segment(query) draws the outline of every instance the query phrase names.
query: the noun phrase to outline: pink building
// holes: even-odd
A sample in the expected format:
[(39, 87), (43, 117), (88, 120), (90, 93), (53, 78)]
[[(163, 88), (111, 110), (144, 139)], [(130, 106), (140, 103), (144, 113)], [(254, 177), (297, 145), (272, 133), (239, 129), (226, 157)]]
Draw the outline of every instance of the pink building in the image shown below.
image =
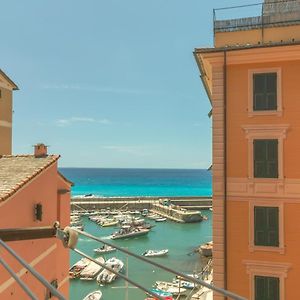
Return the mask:
[[(70, 189), (72, 184), (58, 172), (58, 155), (47, 155), (47, 145), (37, 144), (33, 155), (0, 155), (0, 231), (4, 229), (51, 227), (57, 220), (63, 228), (69, 224), (70, 208)], [(31, 240), (27, 239), (7, 242), (10, 247), (45, 278), (49, 282), (57, 286), (59, 291), (67, 298), (69, 298), (69, 282), (68, 278), (69, 260), (69, 251), (63, 247), (61, 241), (52, 237)], [(51, 293), (24, 268), (5, 250), (1, 248), (1, 254), (0, 258), (6, 262), (39, 299), (50, 299)], [(0, 299), (27, 299), (27, 295), (6, 270), (0, 264)], [(0, 142), (8, 136), (0, 136)], [(0, 84), (0, 89), (5, 88)]]

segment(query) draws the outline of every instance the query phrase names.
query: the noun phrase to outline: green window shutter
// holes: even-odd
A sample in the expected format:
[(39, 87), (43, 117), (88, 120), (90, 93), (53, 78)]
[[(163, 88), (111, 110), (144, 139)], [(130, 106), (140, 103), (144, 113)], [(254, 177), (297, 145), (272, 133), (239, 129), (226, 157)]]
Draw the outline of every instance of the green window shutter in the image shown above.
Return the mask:
[(255, 206), (254, 209), (254, 245), (259, 246), (266, 246), (279, 247), (279, 207), (271, 207)]
[(267, 277), (267, 282), (268, 300), (279, 300), (279, 278), (273, 277)]
[(275, 277), (259, 276), (254, 276), (255, 292), (255, 300), (279, 300), (279, 282), (280, 284), (279, 278)]
[(259, 73), (257, 74), (253, 74), (253, 111), (273, 110), (277, 110), (277, 73)]
[(267, 231), (266, 236), (267, 242), (267, 246), (272, 246), (279, 247), (279, 208), (277, 207), (268, 207), (267, 210)]
[(265, 246), (267, 243), (267, 234), (266, 236), (267, 228), (267, 213), (265, 207), (254, 207), (254, 245), (259, 246)]
[(255, 276), (255, 300), (265, 300), (267, 299), (265, 293), (266, 295), (266, 277), (260, 276)]
[(254, 156), (254, 178), (278, 178), (278, 140), (253, 140)]

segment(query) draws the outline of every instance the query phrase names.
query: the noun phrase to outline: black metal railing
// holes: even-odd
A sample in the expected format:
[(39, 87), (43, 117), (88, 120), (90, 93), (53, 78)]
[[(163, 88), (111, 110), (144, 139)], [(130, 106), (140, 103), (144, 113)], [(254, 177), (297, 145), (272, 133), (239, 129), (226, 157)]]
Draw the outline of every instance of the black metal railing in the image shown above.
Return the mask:
[(269, 1), (261, 3), (227, 7), (219, 8), (213, 10), (214, 33), (221, 32), (245, 30), (268, 27), (277, 26), (296, 24), (300, 23), (300, 0), (289, 0), (287, 1)]

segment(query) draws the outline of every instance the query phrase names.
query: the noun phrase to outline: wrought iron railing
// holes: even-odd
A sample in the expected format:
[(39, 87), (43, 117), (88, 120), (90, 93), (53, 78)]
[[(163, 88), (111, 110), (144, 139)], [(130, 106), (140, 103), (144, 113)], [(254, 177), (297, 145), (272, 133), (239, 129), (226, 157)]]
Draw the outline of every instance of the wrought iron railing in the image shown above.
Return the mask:
[(235, 31), (253, 29), (267, 27), (296, 24), (300, 23), (300, 0), (289, 0), (287, 1), (278, 1), (274, 2), (268, 1), (261, 3), (252, 4), (219, 8), (213, 10), (214, 28), (214, 33), (218, 32)]

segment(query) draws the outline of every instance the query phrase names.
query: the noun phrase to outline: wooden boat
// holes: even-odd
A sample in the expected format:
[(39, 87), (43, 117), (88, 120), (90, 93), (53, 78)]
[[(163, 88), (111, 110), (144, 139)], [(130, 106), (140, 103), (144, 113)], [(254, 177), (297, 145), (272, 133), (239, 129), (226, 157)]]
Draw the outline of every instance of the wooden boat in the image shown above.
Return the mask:
[(102, 292), (99, 290), (95, 290), (97, 291), (94, 291), (88, 294), (83, 300), (100, 300), (102, 297)]
[(69, 275), (71, 279), (73, 279), (79, 277), (80, 273), (92, 262), (88, 259), (86, 258), (82, 258), (72, 266), (69, 270)]
[[(96, 279), (98, 283), (110, 283), (113, 281), (117, 278), (117, 275), (110, 271), (106, 269), (103, 269)], [(115, 257), (113, 257), (106, 261), (105, 265), (110, 268), (117, 272), (120, 272), (124, 266), (124, 263), (120, 260)]]
[(116, 251), (116, 248), (106, 245), (103, 245), (102, 247), (94, 249), (94, 252), (99, 253), (108, 253), (114, 251)]
[(120, 239), (125, 238), (134, 237), (147, 234), (151, 230), (146, 228), (140, 227), (135, 227), (128, 225), (123, 225), (120, 230), (116, 232), (111, 235), (111, 239)]
[[(80, 274), (80, 280), (94, 280), (98, 273), (101, 271), (102, 267), (94, 262), (92, 261)], [(97, 260), (97, 261), (103, 264), (105, 263), (105, 261), (103, 257), (99, 257), (95, 259)]]
[(148, 250), (142, 254), (143, 256), (150, 257), (161, 256), (165, 255), (170, 251), (167, 249), (163, 249), (161, 250)]

